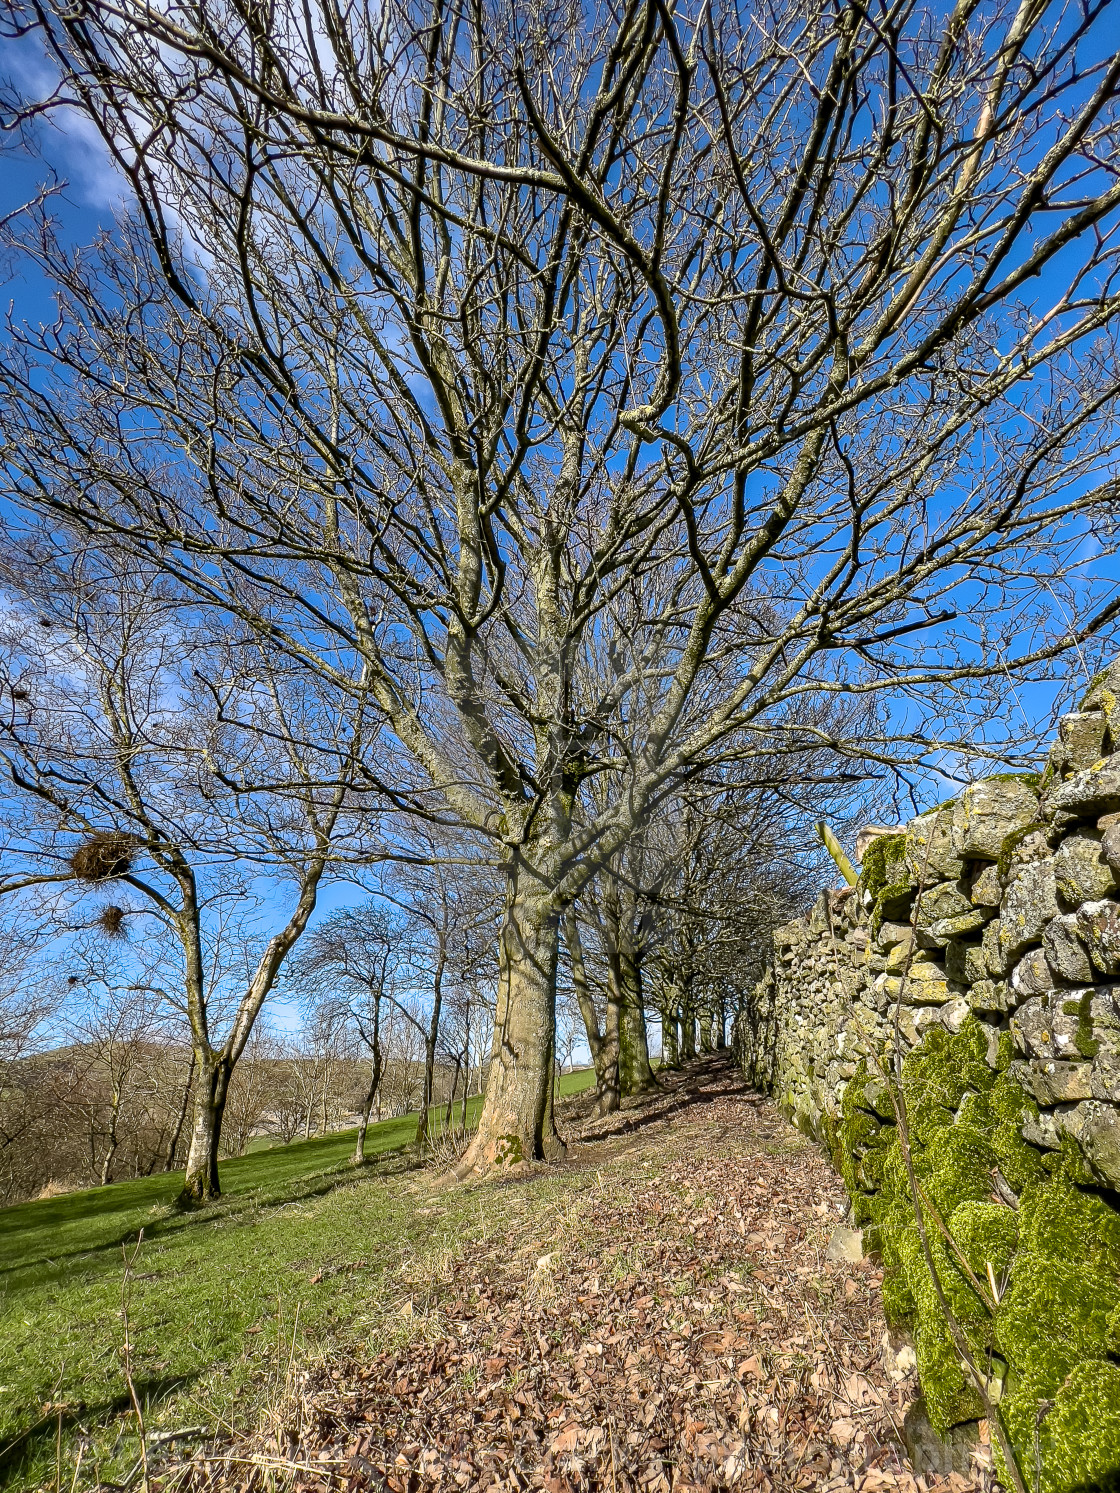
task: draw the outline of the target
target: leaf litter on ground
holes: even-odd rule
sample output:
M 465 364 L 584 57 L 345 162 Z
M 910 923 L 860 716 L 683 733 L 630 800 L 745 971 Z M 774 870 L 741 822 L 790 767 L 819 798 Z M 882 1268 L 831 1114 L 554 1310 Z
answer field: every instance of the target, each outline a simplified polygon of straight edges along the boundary
M 569 1146 L 558 1199 L 537 1210 L 513 1196 L 506 1230 L 404 1273 L 397 1346 L 367 1358 L 334 1358 L 303 1372 L 257 1435 L 210 1443 L 184 1461 L 166 1463 L 151 1479 L 154 1493 L 209 1493 L 215 1489 L 366 1490 L 546 1490 L 551 1493 L 679 1493 L 715 1488 L 973 1493 L 996 1488 L 988 1451 L 980 1450 L 970 1475 L 917 1476 L 908 1463 L 899 1430 L 918 1389 L 914 1376 L 888 1372 L 878 1266 L 828 1258 L 828 1243 L 848 1209 L 842 1184 L 818 1148 L 784 1120 L 772 1101 L 748 1090 L 727 1057 L 722 1054 L 660 1078 L 659 1090 L 604 1120 L 594 1116 L 584 1095 L 562 1106 L 559 1119 Z M 429 1176 L 433 1214 L 448 1179 Z M 524 1176 L 468 1185 L 517 1189 Z

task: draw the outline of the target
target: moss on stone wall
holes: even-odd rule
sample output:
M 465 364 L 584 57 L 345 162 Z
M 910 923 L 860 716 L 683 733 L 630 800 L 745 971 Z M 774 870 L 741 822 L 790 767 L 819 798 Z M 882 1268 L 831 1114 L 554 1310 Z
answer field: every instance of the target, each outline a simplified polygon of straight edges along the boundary
M 903 1080 L 915 1172 L 927 1200 L 923 1215 L 929 1246 L 949 1302 L 969 1341 L 1030 1485 L 1034 1484 L 1036 1422 L 1040 1453 L 1040 1493 L 1111 1487 L 1120 1465 L 1120 1213 L 1100 1191 L 1079 1185 L 1084 1179 L 1071 1149 L 1042 1154 L 1022 1140 L 1021 1123 L 1038 1111 L 1010 1074 L 1011 1039 L 1004 1033 L 990 1063 L 991 1031 L 971 1016 L 955 1036 L 936 1028 L 904 1059 Z M 868 1248 L 881 1251 L 885 1272 L 883 1299 L 888 1320 L 911 1330 L 930 1418 L 939 1433 L 982 1413 L 982 1403 L 952 1342 L 922 1248 L 896 1126 L 884 1099 L 886 1074 L 861 1061 L 843 1096 L 839 1121 L 826 1128 L 826 1140 L 847 1187 Z M 1020 1198 L 1017 1210 L 1000 1197 L 1008 1186 Z M 960 1258 L 982 1286 L 978 1292 Z
M 872 904 L 884 888 L 892 882 L 899 880 L 905 867 L 905 852 L 906 838 L 904 833 L 879 835 L 871 841 L 864 853 L 858 883 L 860 894 L 866 894 L 866 905 Z

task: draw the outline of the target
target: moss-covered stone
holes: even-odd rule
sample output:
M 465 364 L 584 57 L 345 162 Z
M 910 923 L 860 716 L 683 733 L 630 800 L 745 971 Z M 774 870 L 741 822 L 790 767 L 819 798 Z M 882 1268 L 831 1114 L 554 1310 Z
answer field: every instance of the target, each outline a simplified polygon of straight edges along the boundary
M 943 1291 L 981 1369 L 1006 1373 L 999 1412 L 1029 1480 L 1033 1479 L 1034 1434 L 1039 1408 L 1052 1400 L 1040 1427 L 1042 1493 L 1071 1493 L 1080 1486 L 1093 1487 L 1120 1460 L 1120 1379 L 1120 1214 L 1098 1190 L 1082 1187 L 1077 1148 L 1071 1142 L 1044 1158 L 1022 1138 L 1021 1126 L 1039 1111 L 1012 1075 L 1013 1048 L 1008 1032 L 992 1044 L 990 1029 L 971 1016 L 956 1035 L 933 1029 L 902 1064 L 915 1176 L 934 1209 L 923 1208 L 927 1241 Z M 952 1339 L 923 1248 L 896 1126 L 882 1112 L 887 1075 L 861 1064 L 846 1090 L 832 1141 L 867 1243 L 881 1252 L 884 1268 L 883 1303 L 888 1322 L 911 1330 L 928 1414 L 939 1434 L 983 1412 L 982 1402 Z M 1003 1201 L 993 1182 L 996 1175 L 1020 1197 L 1018 1210 Z
M 884 888 L 903 879 L 905 871 L 905 833 L 880 835 L 871 841 L 864 854 L 858 884 L 866 905 L 872 904 Z
M 869 921 L 869 930 L 872 938 L 877 937 L 878 932 L 884 921 L 895 922 L 909 918 L 915 888 L 907 881 L 900 881 L 886 886 L 881 890 L 876 898 Z

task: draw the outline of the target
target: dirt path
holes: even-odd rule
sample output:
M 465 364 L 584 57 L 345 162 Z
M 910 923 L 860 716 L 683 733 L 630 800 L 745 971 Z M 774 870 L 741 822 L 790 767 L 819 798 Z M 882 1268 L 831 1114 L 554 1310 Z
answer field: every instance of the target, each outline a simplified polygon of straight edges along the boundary
M 980 1489 L 990 1478 L 915 1479 L 897 1432 L 916 1387 L 910 1377 L 892 1385 L 882 1366 L 881 1272 L 869 1264 L 831 1261 L 825 1251 L 844 1210 L 843 1188 L 816 1148 L 788 1126 L 771 1103 L 747 1091 L 729 1062 L 716 1059 L 674 1079 L 665 1091 L 604 1123 L 569 1107 L 562 1119 L 575 1143 L 544 1204 L 527 1181 L 508 1181 L 508 1225 L 501 1234 L 417 1273 L 401 1308 L 408 1341 L 372 1361 L 336 1363 L 308 1375 L 283 1432 L 235 1448 L 239 1459 L 195 1463 L 182 1487 L 266 1487 L 286 1463 L 294 1486 L 310 1489 L 539 1489 L 650 1493 L 729 1486 L 746 1489 Z M 439 1212 L 439 1189 L 428 1180 L 433 1215 Z

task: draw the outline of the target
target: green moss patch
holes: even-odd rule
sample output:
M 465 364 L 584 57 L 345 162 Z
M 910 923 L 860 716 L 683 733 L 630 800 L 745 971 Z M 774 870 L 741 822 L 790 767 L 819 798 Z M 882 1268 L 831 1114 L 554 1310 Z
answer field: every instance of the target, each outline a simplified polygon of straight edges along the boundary
M 868 893 L 868 900 L 872 902 L 886 886 L 900 880 L 905 872 L 905 852 L 906 838 L 904 833 L 877 836 L 868 846 L 864 854 L 858 884 L 861 893 Z
M 1002 1034 L 994 1067 L 987 1062 L 989 1031 L 973 1016 L 955 1036 L 936 1029 L 904 1060 L 902 1077 L 916 1175 L 927 1203 L 922 1212 L 928 1244 L 944 1293 L 994 1394 L 1003 1385 L 998 1411 L 1028 1482 L 1033 1487 L 1036 1426 L 1040 1447 L 1039 1493 L 1067 1493 L 1109 1486 L 1120 1465 L 1120 1211 L 1085 1181 L 1072 1145 L 1044 1156 L 1021 1138 L 1022 1122 L 1038 1110 L 1008 1072 L 1012 1054 L 1009 1034 Z M 870 1248 L 880 1249 L 885 1269 L 883 1301 L 887 1319 L 913 1332 L 920 1377 L 931 1421 L 939 1433 L 984 1411 L 951 1337 L 921 1241 L 893 1114 L 884 1112 L 885 1075 L 862 1064 L 848 1085 L 830 1142 Z M 1007 1204 L 995 1184 L 996 1175 L 1018 1195 L 1018 1209 Z

